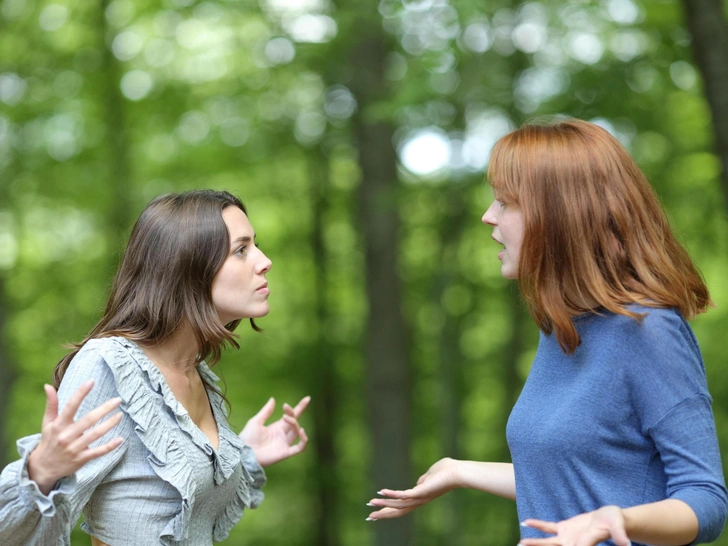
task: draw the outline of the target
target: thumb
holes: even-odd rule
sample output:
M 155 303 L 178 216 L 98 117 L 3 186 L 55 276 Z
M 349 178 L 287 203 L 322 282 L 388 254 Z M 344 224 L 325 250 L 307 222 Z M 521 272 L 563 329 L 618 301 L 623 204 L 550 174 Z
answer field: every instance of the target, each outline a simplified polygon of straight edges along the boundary
M 51 385 L 45 384 L 44 388 L 47 400 L 45 411 L 42 422 L 42 426 L 44 426 L 48 423 L 56 419 L 58 415 L 58 400 L 56 391 Z
M 260 424 L 264 424 L 271 416 L 275 408 L 275 400 L 272 396 L 261 409 L 251 420 L 259 423 Z

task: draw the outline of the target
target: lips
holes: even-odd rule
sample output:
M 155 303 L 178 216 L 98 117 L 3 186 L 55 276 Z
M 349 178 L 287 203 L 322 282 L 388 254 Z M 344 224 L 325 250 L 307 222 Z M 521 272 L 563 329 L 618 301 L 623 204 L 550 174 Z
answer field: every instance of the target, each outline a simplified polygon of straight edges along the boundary
M 267 289 L 268 285 L 267 281 L 266 283 L 265 283 L 256 289 L 257 291 L 261 291 Z

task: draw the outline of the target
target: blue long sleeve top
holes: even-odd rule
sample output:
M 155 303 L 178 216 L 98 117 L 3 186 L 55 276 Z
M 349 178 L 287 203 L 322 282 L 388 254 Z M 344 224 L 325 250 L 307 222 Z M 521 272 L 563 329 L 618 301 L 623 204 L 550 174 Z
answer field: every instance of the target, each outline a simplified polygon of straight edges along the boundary
M 510 416 L 507 427 L 507 437 L 515 472 L 517 508 L 520 520 L 528 518 L 558 521 L 611 504 L 625 508 L 671 498 L 686 502 L 696 514 L 700 526 L 696 543 L 715 541 L 724 527 L 727 509 L 726 490 L 703 361 L 692 330 L 677 310 L 633 306 L 629 309 L 646 315 L 642 321 L 607 312 L 580 316 L 573 320 L 582 341 L 573 354 L 567 355 L 560 348 L 554 335 L 541 335 L 537 354 L 522 392 Z M 547 536 L 534 529 L 522 528 L 523 538 Z

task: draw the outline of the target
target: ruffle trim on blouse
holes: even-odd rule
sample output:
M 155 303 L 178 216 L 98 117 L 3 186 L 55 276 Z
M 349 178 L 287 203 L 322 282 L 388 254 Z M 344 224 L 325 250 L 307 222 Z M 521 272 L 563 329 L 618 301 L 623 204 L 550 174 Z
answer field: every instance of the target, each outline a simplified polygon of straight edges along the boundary
M 53 490 L 46 496 L 41 492 L 36 482 L 31 479 L 28 473 L 28 459 L 33 450 L 37 447 L 41 437 L 40 433 L 22 438 L 16 443 L 19 454 L 22 458 L 18 472 L 19 478 L 20 495 L 29 506 L 35 506 L 43 517 L 54 517 L 57 509 L 61 509 L 62 499 L 73 492 L 76 486 L 76 474 L 60 479 Z
M 180 429 L 213 460 L 214 480 L 218 485 L 232 476 L 241 461 L 243 462 L 235 498 L 214 524 L 215 536 L 226 536 L 242 515 L 244 508 L 255 508 L 262 500 L 263 494 L 259 489 L 266 479 L 263 471 L 256 461 L 253 467 L 247 464 L 244 455 L 245 450 L 252 451 L 228 428 L 221 397 L 216 393 L 208 392 L 218 426 L 219 446 L 216 452 L 208 439 L 194 423 L 180 402 L 174 397 L 161 372 L 136 343 L 121 337 L 89 340 L 85 346 L 95 346 L 111 369 L 124 410 L 135 424 L 135 431 L 141 442 L 150 453 L 148 459 L 156 474 L 175 488 L 181 496 L 181 509 L 165 527 L 160 535 L 160 541 L 166 545 L 185 540 L 195 498 L 196 484 L 188 457 L 170 432 L 168 424 L 158 418 L 157 409 L 162 403 L 172 412 Z M 197 369 L 212 382 L 219 380 L 202 362 Z M 160 396 L 156 397 L 150 393 L 150 388 Z M 137 366 L 130 365 L 129 356 Z M 256 476 L 251 475 L 246 466 L 250 468 Z

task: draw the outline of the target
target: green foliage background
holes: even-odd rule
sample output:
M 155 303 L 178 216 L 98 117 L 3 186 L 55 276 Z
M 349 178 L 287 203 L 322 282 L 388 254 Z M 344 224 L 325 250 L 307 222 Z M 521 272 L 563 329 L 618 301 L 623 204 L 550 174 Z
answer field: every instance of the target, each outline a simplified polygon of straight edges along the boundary
M 720 161 L 713 155 L 710 119 L 678 1 L 670 0 L 547 0 L 542 2 L 447 0 L 322 0 L 154 1 L 5 0 L 0 8 L 0 278 L 4 287 L 5 344 L 15 376 L 2 433 L 8 442 L 38 431 L 43 409 L 43 387 L 68 342 L 81 339 L 100 316 L 111 277 L 130 226 L 150 197 L 165 192 L 208 187 L 226 189 L 244 198 L 260 242 L 274 265 L 269 275 L 272 309 L 261 336 L 241 326 L 241 351 L 226 354 L 216 371 L 224 377 L 237 429 L 271 396 L 292 403 L 316 388 L 324 365 L 334 367 L 337 409 L 327 434 L 334 438 L 336 465 L 321 467 L 314 450 L 270 469 L 264 506 L 246 514 L 226 544 L 315 545 L 320 521 L 335 518 L 340 545 L 370 545 L 371 529 L 364 504 L 380 487 L 409 485 L 369 483 L 370 446 L 363 383 L 366 372 L 362 351 L 366 308 L 364 260 L 356 213 L 359 145 L 351 132 L 356 100 L 347 86 L 357 68 L 348 54 L 363 38 L 359 22 L 374 16 L 385 30 L 383 46 L 388 49 L 386 98 L 360 114 L 369 121 L 385 120 L 396 127 L 400 182 L 393 198 L 402 221 L 400 272 L 404 289 L 403 308 L 412 332 L 414 467 L 421 474 L 455 442 L 459 458 L 508 460 L 503 427 L 515 393 L 503 362 L 514 362 L 517 381 L 525 379 L 538 335 L 530 322 L 516 346 L 512 343 L 523 317 L 513 285 L 501 279 L 489 230 L 479 222 L 491 196 L 482 179 L 488 150 L 497 137 L 529 117 L 559 113 L 601 122 L 623 140 L 659 192 L 675 229 L 708 280 L 717 308 L 693 322 L 706 362 L 722 446 L 728 448 L 728 377 L 723 369 L 728 310 L 726 206 L 719 188 Z M 459 490 L 415 513 L 415 544 L 516 544 L 518 530 L 513 503 Z M 451 160 L 423 174 L 406 162 L 406 145 L 428 133 L 450 146 Z M 325 481 L 338 491 L 337 513 L 323 514 L 316 488 Z M 313 245 L 314 220 L 322 224 L 323 253 Z M 89 544 L 84 534 L 74 533 L 73 544 Z M 316 201 L 323 193 L 326 206 L 315 213 Z M 323 290 L 316 283 L 326 271 Z

